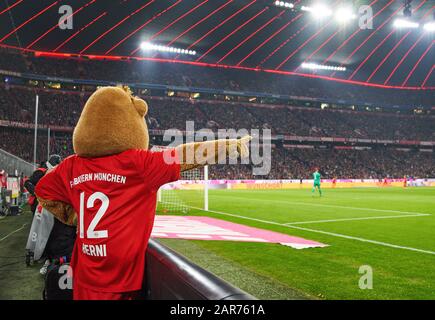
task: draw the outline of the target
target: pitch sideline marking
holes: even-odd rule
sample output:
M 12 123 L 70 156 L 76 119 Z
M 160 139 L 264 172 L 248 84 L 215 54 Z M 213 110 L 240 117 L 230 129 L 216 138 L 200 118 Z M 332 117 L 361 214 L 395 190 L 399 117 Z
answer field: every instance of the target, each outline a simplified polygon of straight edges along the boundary
M 24 223 L 21 227 L 14 231 L 13 231 L 5 236 L 6 237 L 1 238 L 0 241 L 1 242 L 7 238 L 11 235 L 23 229 L 28 223 Z
M 263 223 L 276 225 L 294 229 L 316 233 L 324 234 L 336 237 L 354 240 L 362 242 L 370 243 L 383 246 L 399 249 L 406 250 L 434 255 L 435 255 L 435 251 L 425 250 L 411 247 L 401 246 L 393 244 L 363 238 L 351 236 L 335 233 L 314 229 L 283 224 L 271 221 L 254 218 L 233 214 L 219 211 L 211 210 L 206 211 L 201 208 L 189 206 L 189 207 L 194 209 L 198 209 L 202 211 L 208 212 L 240 218 L 250 220 L 261 222 Z
M 383 216 L 367 217 L 353 218 L 333 219 L 325 220 L 305 221 L 299 221 L 295 222 L 285 223 L 285 225 L 306 224 L 319 223 L 336 222 L 345 221 L 364 220 L 381 219 L 402 218 L 412 217 L 416 217 L 431 216 L 431 214 L 416 214 L 412 215 L 408 215 L 388 216 Z
M 387 209 L 378 209 L 362 207 L 339 206 L 339 205 L 318 204 L 312 203 L 299 202 L 289 201 L 280 200 L 260 199 L 256 198 L 238 197 L 229 195 L 221 196 L 217 195 L 213 195 L 213 197 L 229 197 L 239 199 L 245 199 L 256 201 L 269 202 L 273 202 L 286 203 L 293 204 L 308 205 L 315 206 L 328 207 L 339 208 L 350 209 L 368 211 L 388 212 L 404 214 L 429 214 L 427 213 L 408 211 L 391 210 Z
M 333 222 L 346 221 L 361 220 L 382 219 L 396 218 L 417 217 L 430 216 L 433 214 L 423 213 L 417 213 L 415 214 L 402 215 L 394 216 L 384 216 L 366 217 L 354 218 L 332 219 L 325 220 L 305 221 L 300 221 L 285 223 L 282 225 L 306 224 L 320 223 Z M 159 202 L 164 203 L 170 204 L 179 205 L 178 203 L 162 201 Z M 200 208 L 184 205 L 187 207 L 197 209 L 204 211 L 206 210 Z M 207 210 L 210 211 L 212 210 Z

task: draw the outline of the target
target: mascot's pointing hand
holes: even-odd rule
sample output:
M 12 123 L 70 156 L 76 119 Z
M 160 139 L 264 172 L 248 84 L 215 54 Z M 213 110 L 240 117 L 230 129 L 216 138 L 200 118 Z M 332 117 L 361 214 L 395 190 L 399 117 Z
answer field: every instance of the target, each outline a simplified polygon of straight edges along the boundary
M 228 151 L 228 157 L 232 159 L 235 159 L 239 157 L 241 158 L 245 158 L 249 156 L 249 141 L 253 138 L 249 135 L 247 135 L 239 139 L 235 139 L 229 140 Z
M 237 140 L 237 150 L 240 156 L 240 158 L 245 158 L 249 156 L 249 143 L 252 139 L 252 136 L 248 135 L 247 135 Z
M 176 148 L 180 163 L 182 172 L 206 165 L 222 163 L 228 158 L 233 159 L 239 158 L 245 158 L 249 156 L 249 142 L 252 138 L 251 136 L 247 135 L 239 139 L 224 139 L 190 143 L 177 146 Z

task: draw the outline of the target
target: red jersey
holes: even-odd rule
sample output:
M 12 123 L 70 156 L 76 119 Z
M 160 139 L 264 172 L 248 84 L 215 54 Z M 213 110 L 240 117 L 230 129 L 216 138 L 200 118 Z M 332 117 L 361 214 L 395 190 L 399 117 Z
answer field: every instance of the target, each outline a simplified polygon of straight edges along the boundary
M 168 164 L 164 162 L 164 152 L 172 152 L 171 157 L 175 157 L 175 150 L 169 149 L 163 152 L 154 152 L 143 150 L 128 150 L 117 155 L 95 158 L 84 158 L 76 155 L 68 157 L 52 171 L 44 176 L 37 185 L 35 193 L 43 199 L 61 201 L 71 204 L 77 213 L 77 237 L 71 262 L 74 273 L 74 284 L 104 292 L 122 292 L 138 290 L 142 287 L 145 263 L 145 253 L 153 225 L 156 205 L 156 193 L 160 186 L 179 179 L 180 165 L 176 163 Z

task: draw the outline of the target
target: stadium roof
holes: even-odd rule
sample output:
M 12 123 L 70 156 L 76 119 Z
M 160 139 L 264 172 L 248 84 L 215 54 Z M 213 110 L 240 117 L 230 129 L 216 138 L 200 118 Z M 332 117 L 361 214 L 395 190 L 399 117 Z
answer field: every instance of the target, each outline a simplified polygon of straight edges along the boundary
M 168 1 L 146 0 L 77 0 L 73 1 L 39 0 L 5 0 L 0 3 L 0 46 L 11 46 L 26 50 L 59 53 L 152 59 L 160 61 L 173 61 L 208 66 L 221 66 L 290 74 L 301 74 L 342 81 L 402 88 L 435 88 L 435 81 L 433 45 L 435 32 L 422 28 L 425 23 L 434 22 L 434 0 L 412 0 L 412 20 L 421 23 L 419 28 L 395 28 L 394 19 L 403 18 L 404 1 L 400 0 L 322 1 L 334 14 L 323 18 L 316 16 L 311 11 L 301 10 L 303 6 L 313 7 L 314 1 L 292 1 L 294 9 L 275 6 L 275 1 L 261 0 L 172 0 Z M 362 29 L 359 25 L 360 15 L 344 24 L 337 21 L 334 16 L 340 6 L 353 2 L 356 15 L 360 5 L 370 5 L 373 10 L 372 29 Z M 196 55 L 140 49 L 143 42 L 196 51 Z M 72 29 L 59 29 L 58 21 L 62 15 L 59 11 L 62 5 L 72 5 Z M 346 71 L 302 69 L 301 63 L 311 63 L 336 67 L 345 67 Z

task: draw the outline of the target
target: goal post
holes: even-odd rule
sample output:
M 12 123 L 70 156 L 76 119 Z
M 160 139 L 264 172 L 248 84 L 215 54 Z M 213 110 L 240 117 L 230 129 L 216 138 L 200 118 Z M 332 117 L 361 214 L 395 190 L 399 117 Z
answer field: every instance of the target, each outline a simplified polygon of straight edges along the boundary
M 157 196 L 158 204 L 157 211 L 163 213 L 188 213 L 194 211 L 203 210 L 207 211 L 209 203 L 208 194 L 208 166 L 205 166 L 187 171 L 181 173 L 179 180 L 174 182 L 163 185 L 158 191 Z M 167 147 L 159 146 L 153 146 L 152 151 L 161 151 L 167 149 Z
M 208 166 L 204 166 L 203 168 L 204 174 L 204 180 L 203 178 L 204 184 L 204 210 L 207 211 L 208 211 L 208 204 L 209 200 L 208 195 Z

